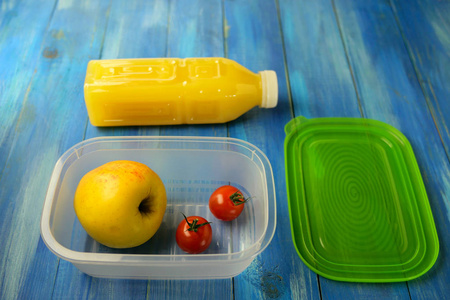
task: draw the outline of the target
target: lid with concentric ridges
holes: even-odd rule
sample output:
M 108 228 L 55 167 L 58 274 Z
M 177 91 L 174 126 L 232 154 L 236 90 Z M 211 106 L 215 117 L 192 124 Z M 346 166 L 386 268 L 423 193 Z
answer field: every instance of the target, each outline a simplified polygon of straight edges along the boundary
M 380 121 L 354 118 L 327 118 L 307 119 L 299 117 L 292 120 L 286 125 L 285 154 L 288 200 L 293 241 L 299 255 L 306 265 L 322 276 L 336 280 L 358 282 L 390 282 L 410 280 L 427 272 L 437 259 L 439 245 L 434 221 L 421 175 L 410 143 L 400 131 Z

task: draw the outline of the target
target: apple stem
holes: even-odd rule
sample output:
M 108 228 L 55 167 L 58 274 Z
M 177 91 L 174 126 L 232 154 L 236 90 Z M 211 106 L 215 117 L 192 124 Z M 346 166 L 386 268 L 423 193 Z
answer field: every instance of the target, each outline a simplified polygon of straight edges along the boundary
M 199 227 L 209 224 L 213 222 L 207 222 L 199 224 L 196 223 L 200 220 L 196 219 L 194 219 L 191 224 L 185 215 L 181 212 L 184 217 L 186 222 L 189 226 L 190 227 L 186 230 L 188 231 L 192 231 L 197 232 Z

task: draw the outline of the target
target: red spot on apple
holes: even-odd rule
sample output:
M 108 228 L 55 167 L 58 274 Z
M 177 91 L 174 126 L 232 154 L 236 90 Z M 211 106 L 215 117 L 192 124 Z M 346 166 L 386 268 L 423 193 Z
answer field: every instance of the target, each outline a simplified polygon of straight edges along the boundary
M 135 176 L 141 180 L 144 180 L 145 178 L 142 173 L 138 172 L 137 170 L 133 170 L 132 172 L 131 170 L 131 174 L 135 175 Z
M 119 177 L 119 176 L 114 174 L 110 174 L 110 178 L 114 180 L 118 179 Z

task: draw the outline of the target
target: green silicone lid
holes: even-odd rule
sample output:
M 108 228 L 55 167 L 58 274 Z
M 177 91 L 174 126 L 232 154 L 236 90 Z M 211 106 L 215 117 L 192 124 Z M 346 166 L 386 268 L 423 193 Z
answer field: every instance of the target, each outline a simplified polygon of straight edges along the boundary
M 355 118 L 325 118 L 309 119 L 298 117 L 286 124 L 285 155 L 289 209 L 293 241 L 299 255 L 306 265 L 320 275 L 335 280 L 357 282 L 391 282 L 408 280 L 418 277 L 428 271 L 436 261 L 439 249 L 437 233 L 423 181 L 410 143 L 402 133 L 393 127 L 379 121 Z

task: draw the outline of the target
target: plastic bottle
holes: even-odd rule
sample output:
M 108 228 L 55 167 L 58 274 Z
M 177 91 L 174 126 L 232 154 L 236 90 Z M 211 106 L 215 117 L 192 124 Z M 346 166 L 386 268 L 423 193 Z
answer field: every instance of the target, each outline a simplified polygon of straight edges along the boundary
M 277 74 L 273 71 L 261 71 L 257 75 L 232 60 L 221 58 L 191 58 L 187 59 L 169 58 L 159 58 L 157 59 L 132 59 L 98 60 L 89 61 L 84 88 L 86 106 L 91 123 L 95 126 L 159 125 L 181 124 L 222 123 L 234 120 L 255 106 L 270 108 L 277 106 L 278 94 Z

